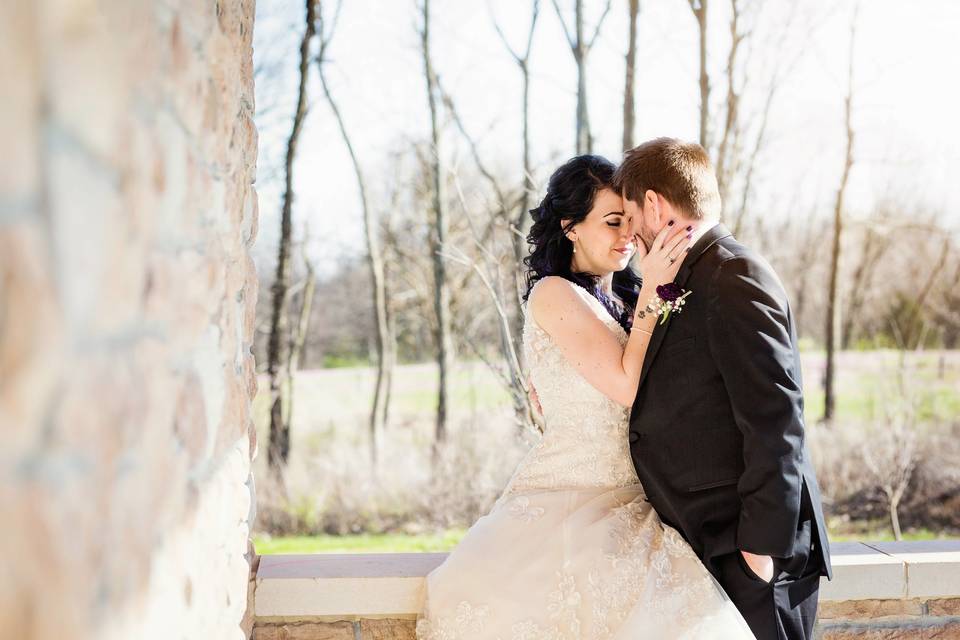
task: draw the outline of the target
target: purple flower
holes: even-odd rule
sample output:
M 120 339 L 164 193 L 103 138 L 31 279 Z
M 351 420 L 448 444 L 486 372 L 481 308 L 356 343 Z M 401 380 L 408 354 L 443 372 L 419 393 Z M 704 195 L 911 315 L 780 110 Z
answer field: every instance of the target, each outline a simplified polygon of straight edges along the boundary
M 683 289 L 675 283 L 671 282 L 657 287 L 656 290 L 658 296 L 666 302 L 671 302 L 679 298 L 683 293 Z

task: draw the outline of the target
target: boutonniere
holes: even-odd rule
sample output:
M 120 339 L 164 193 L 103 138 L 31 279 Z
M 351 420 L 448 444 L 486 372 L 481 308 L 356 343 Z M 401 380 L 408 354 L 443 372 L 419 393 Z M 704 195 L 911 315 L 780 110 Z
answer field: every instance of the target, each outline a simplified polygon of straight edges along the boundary
M 683 289 L 675 283 L 667 283 L 656 288 L 657 295 L 647 305 L 646 310 L 661 317 L 659 324 L 664 325 L 672 313 L 680 313 L 685 303 L 685 300 L 692 292 Z

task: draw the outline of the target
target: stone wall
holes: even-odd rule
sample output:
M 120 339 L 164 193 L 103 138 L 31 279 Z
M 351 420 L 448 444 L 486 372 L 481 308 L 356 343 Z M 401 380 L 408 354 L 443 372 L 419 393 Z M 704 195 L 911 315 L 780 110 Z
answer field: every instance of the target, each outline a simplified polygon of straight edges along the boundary
M 0 625 L 4 637 L 24 639 L 239 638 L 248 600 L 248 577 L 253 556 L 248 539 L 253 504 L 250 462 L 257 449 L 248 407 L 256 385 L 251 352 L 256 284 L 249 248 L 256 234 L 257 202 L 253 186 L 257 143 L 253 120 L 252 36 L 253 0 L 6 0 L 0 4 L 0 73 L 4 92 L 0 105 L 0 352 Z
M 924 600 L 878 600 L 822 602 L 819 610 L 816 640 L 960 640 L 960 598 Z M 415 621 L 410 619 L 364 619 L 353 621 L 321 621 L 305 619 L 295 620 L 258 621 L 254 630 L 254 640 L 387 640 L 416 640 Z
M 415 617 L 423 606 L 425 577 L 447 558 L 443 553 L 399 553 L 391 554 L 336 554 L 264 555 L 257 570 L 254 640 L 415 640 Z M 815 635 L 818 640 L 960 640 L 960 540 L 888 543 L 839 543 L 832 545 L 834 579 L 821 581 L 818 622 Z

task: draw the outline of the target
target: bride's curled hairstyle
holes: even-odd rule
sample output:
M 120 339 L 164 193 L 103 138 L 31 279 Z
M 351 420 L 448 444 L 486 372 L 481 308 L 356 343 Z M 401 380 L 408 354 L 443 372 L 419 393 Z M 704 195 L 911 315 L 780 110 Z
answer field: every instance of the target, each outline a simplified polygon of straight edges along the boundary
M 534 222 L 527 237 L 531 252 L 524 259 L 527 289 L 523 297 L 526 302 L 534 283 L 548 276 L 560 276 L 582 287 L 592 294 L 626 330 L 630 330 L 641 282 L 640 278 L 629 265 L 624 269 L 613 274 L 612 289 L 624 302 L 627 308 L 623 308 L 601 290 L 599 275 L 572 271 L 573 244 L 565 235 L 573 226 L 585 219 L 592 208 L 597 193 L 603 189 L 612 189 L 615 166 L 608 160 L 598 155 L 582 155 L 573 158 L 556 170 L 549 179 L 547 192 L 540 204 L 529 212 Z

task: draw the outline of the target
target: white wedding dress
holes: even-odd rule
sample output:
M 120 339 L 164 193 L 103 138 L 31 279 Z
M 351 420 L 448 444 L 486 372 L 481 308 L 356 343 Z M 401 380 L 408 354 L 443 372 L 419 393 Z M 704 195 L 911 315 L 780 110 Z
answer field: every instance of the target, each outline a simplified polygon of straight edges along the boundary
M 526 310 L 523 340 L 524 350 L 545 417 L 545 433 L 519 465 L 503 493 L 487 515 L 480 518 L 442 564 L 427 576 L 424 606 L 416 626 L 418 640 L 605 640 L 754 639 L 743 618 L 682 537 L 662 522 L 647 500 L 632 464 L 627 437 L 629 411 L 588 384 Z M 593 296 L 577 288 L 624 345 L 628 335 Z

